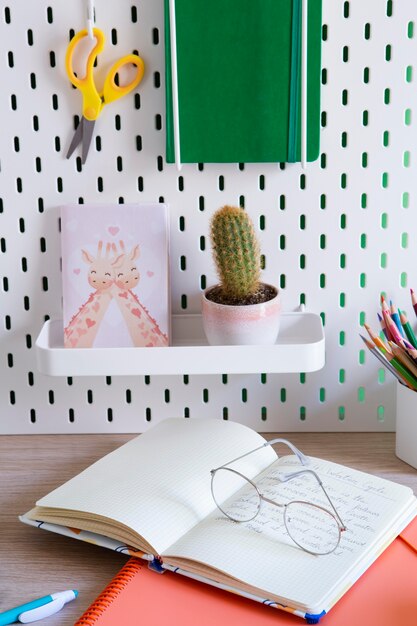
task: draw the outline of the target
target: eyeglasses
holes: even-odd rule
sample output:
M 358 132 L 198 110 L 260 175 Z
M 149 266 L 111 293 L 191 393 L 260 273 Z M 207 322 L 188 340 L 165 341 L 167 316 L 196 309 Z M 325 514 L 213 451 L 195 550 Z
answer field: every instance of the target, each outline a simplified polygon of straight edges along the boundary
M 275 501 L 265 496 L 254 482 L 240 472 L 228 466 L 265 447 L 280 443 L 287 445 L 303 466 L 307 466 L 311 461 L 290 442 L 284 439 L 278 438 L 265 443 L 251 451 L 242 455 L 215 469 L 211 469 L 211 490 L 214 502 L 220 511 L 229 519 L 235 522 L 249 522 L 255 519 L 258 515 L 264 502 L 283 509 L 284 525 L 289 536 L 296 545 L 307 552 L 316 555 L 325 555 L 334 552 L 340 543 L 341 534 L 346 528 L 319 477 L 316 472 L 310 469 L 302 469 L 298 471 L 277 476 L 278 481 L 283 483 L 307 474 L 315 478 L 330 505 L 331 510 L 312 502 L 300 500 L 293 500 L 284 504 Z M 235 495 L 225 499 L 225 493 L 234 493 Z

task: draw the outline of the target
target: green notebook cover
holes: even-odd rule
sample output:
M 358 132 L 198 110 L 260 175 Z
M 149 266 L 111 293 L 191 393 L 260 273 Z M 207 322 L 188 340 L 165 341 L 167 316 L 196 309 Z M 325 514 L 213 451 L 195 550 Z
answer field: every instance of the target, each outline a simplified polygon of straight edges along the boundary
M 181 163 L 216 162 L 300 162 L 300 106 L 301 0 L 180 0 L 176 0 L 176 22 Z M 321 46 L 321 0 L 308 0 L 307 122 L 307 161 L 313 161 L 319 156 L 320 118 Z M 169 0 L 165 0 L 166 92 L 167 111 L 166 116 L 167 162 L 175 162 L 174 149 L 169 14 Z

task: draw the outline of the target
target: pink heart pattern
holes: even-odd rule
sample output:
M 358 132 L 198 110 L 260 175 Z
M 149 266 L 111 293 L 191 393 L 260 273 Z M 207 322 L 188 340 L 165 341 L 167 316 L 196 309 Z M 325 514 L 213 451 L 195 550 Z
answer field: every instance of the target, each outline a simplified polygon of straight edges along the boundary
M 96 323 L 95 321 L 90 319 L 91 318 L 87 318 L 86 320 L 86 324 L 88 328 L 89 328 L 93 327 Z
M 147 272 L 147 276 L 150 278 L 154 276 L 154 272 L 149 270 Z
M 141 317 L 141 313 L 140 309 L 136 308 L 131 310 L 132 314 L 139 318 Z
M 112 226 L 108 227 L 108 232 L 113 236 L 117 235 L 117 234 L 119 231 L 120 230 L 119 227 L 115 226 Z
M 79 269 L 81 268 L 75 268 L 74 270 L 73 268 L 73 273 L 77 275 L 79 275 L 81 270 Z

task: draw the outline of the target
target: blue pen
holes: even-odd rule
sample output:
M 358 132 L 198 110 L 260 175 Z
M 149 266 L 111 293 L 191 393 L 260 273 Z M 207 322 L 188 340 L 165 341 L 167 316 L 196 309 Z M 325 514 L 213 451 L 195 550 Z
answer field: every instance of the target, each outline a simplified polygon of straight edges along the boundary
M 42 619 L 61 610 L 66 603 L 75 599 L 78 595 L 78 591 L 70 590 L 69 591 L 59 592 L 40 598 L 16 607 L 0 614 L 0 626 L 6 626 L 15 622 L 28 623 Z

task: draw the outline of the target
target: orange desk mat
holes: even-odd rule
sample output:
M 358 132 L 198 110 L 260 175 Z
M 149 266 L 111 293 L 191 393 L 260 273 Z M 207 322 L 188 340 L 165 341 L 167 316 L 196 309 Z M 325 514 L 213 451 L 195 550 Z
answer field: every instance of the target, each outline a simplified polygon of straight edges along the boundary
M 281 610 L 263 606 L 256 602 L 168 571 L 162 574 L 149 570 L 146 563 L 132 558 L 80 619 L 76 622 L 76 626 L 137 626 L 144 624 L 151 626 L 162 626 L 166 623 L 172 626 L 231 626 L 302 626 L 304 620 Z M 344 626 L 352 623 L 356 626 L 417 626 L 417 517 L 411 523 L 320 622 L 324 626 Z

